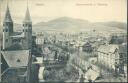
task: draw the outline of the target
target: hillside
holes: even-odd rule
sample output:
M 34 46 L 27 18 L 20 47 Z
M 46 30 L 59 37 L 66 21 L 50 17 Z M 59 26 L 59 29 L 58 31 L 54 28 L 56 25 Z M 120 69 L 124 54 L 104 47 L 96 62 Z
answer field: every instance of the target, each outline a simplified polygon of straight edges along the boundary
M 76 19 L 71 18 L 67 17 L 60 17 L 62 18 L 58 18 L 47 22 L 41 22 L 34 25 L 33 26 L 33 31 L 38 32 L 48 30 L 52 30 L 69 32 L 73 31 L 77 32 L 75 31 L 79 32 L 77 31 L 83 31 L 94 30 L 94 29 L 98 31 L 108 31 L 106 32 L 113 31 L 125 31 L 127 28 L 127 24 L 119 22 L 100 22 L 92 23 L 86 20 Z M 16 24 L 16 23 L 14 24 L 16 28 L 14 29 L 18 30 L 22 30 L 22 28 L 20 24 Z
M 110 27 L 115 27 L 120 29 L 127 30 L 127 24 L 126 23 L 118 22 L 110 21 L 112 22 L 99 22 L 95 24 L 99 24 L 104 25 Z

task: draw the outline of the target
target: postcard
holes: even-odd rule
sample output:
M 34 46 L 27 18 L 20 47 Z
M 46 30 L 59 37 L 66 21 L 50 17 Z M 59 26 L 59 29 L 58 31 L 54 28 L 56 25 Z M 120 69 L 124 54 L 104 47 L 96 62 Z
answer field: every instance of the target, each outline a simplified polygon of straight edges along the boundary
M 63 82 L 65 83 L 70 82 L 77 83 L 91 82 L 89 83 L 96 82 L 127 82 L 127 0 L 0 0 L 0 62 L 1 60 L 0 68 L 1 72 L 0 73 L 0 81 L 3 83 L 35 83 L 50 82 L 54 83 L 59 82 L 59 83 Z

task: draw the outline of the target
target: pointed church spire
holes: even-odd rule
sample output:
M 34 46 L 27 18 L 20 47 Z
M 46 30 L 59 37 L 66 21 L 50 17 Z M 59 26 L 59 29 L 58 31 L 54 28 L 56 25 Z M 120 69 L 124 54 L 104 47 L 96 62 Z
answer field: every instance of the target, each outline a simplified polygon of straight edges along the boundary
M 31 22 L 31 19 L 28 7 L 27 8 L 25 17 L 24 22 Z
M 4 23 L 5 22 L 13 22 L 11 17 L 10 12 L 8 5 L 7 3 L 6 15 L 5 13 Z

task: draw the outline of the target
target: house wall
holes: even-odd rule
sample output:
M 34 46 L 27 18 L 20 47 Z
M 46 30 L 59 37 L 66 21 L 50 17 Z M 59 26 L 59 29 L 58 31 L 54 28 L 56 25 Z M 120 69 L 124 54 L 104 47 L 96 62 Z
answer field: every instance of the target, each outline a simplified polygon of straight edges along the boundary
M 26 79 L 25 80 L 25 75 L 23 80 L 23 77 L 20 77 L 20 75 L 24 75 L 24 73 L 26 72 L 26 68 L 19 69 L 21 68 L 15 69 L 16 68 L 12 69 L 8 69 L 2 77 L 2 83 L 25 83 Z
M 98 59 L 99 63 L 100 63 L 107 67 L 107 68 L 115 70 L 115 63 L 116 61 L 119 65 L 119 54 L 117 53 L 111 53 L 105 54 L 107 53 L 98 52 Z
M 44 38 L 40 37 L 37 37 L 36 40 L 36 44 L 44 44 Z

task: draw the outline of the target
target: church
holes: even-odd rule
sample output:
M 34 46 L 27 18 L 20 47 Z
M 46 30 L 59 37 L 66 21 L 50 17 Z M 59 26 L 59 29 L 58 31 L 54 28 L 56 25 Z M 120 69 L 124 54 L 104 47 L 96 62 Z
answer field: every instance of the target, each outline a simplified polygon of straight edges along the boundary
M 4 20 L 3 23 L 3 48 L 2 46 L 3 50 L 24 50 L 31 49 L 32 43 L 32 23 L 28 7 L 27 8 L 25 17 L 23 21 L 22 26 L 23 28 L 21 32 L 14 32 L 14 29 L 13 31 L 14 27 L 13 20 L 12 20 L 10 12 L 8 5 L 7 6 L 7 7 Z
M 31 74 L 30 71 L 32 67 L 34 71 L 34 69 L 32 66 L 30 69 L 30 67 L 32 64 L 33 59 L 32 56 L 34 56 L 31 51 L 32 49 L 34 39 L 35 41 L 35 36 L 32 36 L 32 23 L 28 7 L 27 8 L 24 20 L 23 19 L 22 28 L 23 28 L 22 31 L 18 32 L 14 31 L 14 23 L 11 16 L 8 4 L 6 9 L 5 16 L 3 22 L 3 35 L 1 51 L 1 78 L 2 82 L 7 83 L 22 83 L 20 82 L 24 83 L 30 75 Z

